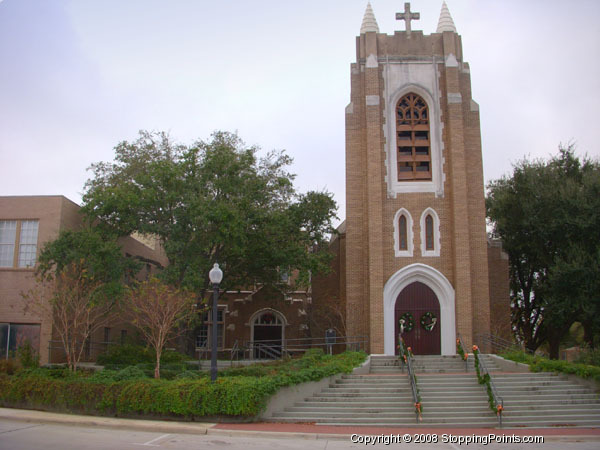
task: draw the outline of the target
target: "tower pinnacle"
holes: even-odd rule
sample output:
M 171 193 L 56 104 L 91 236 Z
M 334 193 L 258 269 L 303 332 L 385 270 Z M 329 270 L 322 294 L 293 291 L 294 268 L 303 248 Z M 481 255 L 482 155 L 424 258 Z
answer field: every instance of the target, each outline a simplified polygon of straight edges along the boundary
M 436 32 L 441 33 L 445 31 L 451 31 L 455 33 L 457 32 L 455 25 L 451 16 L 445 0 L 443 2 L 439 20 Z
M 370 2 L 368 2 L 363 19 L 360 31 L 361 34 L 368 32 L 374 32 L 379 33 L 379 28 L 372 9 Z

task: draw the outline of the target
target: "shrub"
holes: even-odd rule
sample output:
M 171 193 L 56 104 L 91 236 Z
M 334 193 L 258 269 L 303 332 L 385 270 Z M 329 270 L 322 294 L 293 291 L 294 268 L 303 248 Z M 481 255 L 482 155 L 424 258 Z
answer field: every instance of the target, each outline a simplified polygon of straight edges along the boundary
M 592 349 L 586 349 L 582 351 L 575 361 L 577 363 L 591 365 L 600 367 L 600 348 L 596 348 Z
M 117 368 L 122 368 L 127 366 L 143 364 L 151 364 L 153 370 L 156 358 L 154 350 L 140 345 L 125 344 L 110 347 L 107 353 L 98 356 L 97 363 L 106 367 Z M 187 355 L 171 350 L 165 350 L 161 357 L 161 365 L 177 363 L 182 363 L 190 359 Z
M 154 357 L 151 351 L 145 347 L 139 345 L 125 344 L 110 347 L 107 353 L 99 355 L 97 359 L 97 363 L 105 366 L 109 365 L 118 366 L 120 365 L 125 366 L 134 365 L 142 363 L 154 363 Z
M 269 397 L 281 387 L 319 379 L 342 372 L 349 372 L 367 357 L 364 353 L 349 352 L 334 356 L 312 353 L 299 359 L 252 367 L 240 368 L 239 372 L 262 373 L 258 376 L 238 375 L 220 376 L 214 384 L 203 372 L 182 371 L 177 375 L 173 374 L 174 380 L 153 379 L 143 376 L 143 369 L 133 366 L 118 372 L 105 370 L 89 375 L 65 375 L 57 369 L 30 369 L 13 376 L 0 374 L 0 405 L 39 408 L 64 409 L 122 416 L 134 414 L 141 414 L 190 418 L 221 415 L 250 417 L 259 413 L 265 406 Z
M 177 374 L 174 378 L 177 379 L 197 379 L 207 375 L 204 372 L 188 370 L 186 370 Z
M 177 363 L 182 363 L 191 359 L 188 355 L 172 350 L 164 350 L 161 356 L 161 366 L 166 364 Z
M 556 372 L 560 373 L 573 374 L 586 379 L 593 379 L 600 382 L 600 367 L 592 365 L 576 363 L 572 363 L 565 361 L 548 359 L 543 357 L 530 355 L 523 352 L 511 352 L 502 354 L 504 358 L 523 363 L 528 364 L 531 372 Z
M 19 370 L 19 366 L 17 362 L 12 358 L 8 358 L 10 359 L 0 359 L 0 374 L 3 374 L 12 375 L 18 371 Z
M 26 342 L 17 349 L 17 353 L 20 363 L 23 368 L 35 368 L 39 367 L 39 353 L 35 351 L 35 350 L 27 340 Z

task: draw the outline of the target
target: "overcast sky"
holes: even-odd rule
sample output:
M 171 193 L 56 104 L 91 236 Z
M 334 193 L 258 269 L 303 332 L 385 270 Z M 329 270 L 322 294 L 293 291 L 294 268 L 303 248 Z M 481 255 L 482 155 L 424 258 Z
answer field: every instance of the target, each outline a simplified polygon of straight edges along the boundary
M 367 2 L 363 0 L 245 0 L 0 0 L 0 195 L 62 194 L 79 204 L 90 163 L 113 160 L 113 148 L 120 140 L 134 140 L 139 129 L 168 131 L 176 141 L 188 144 L 199 138 L 207 139 L 214 130 L 236 131 L 249 144 L 258 144 L 263 150 L 284 149 L 293 157 L 298 190 L 327 190 L 333 192 L 340 207 L 339 216 L 345 218 L 345 151 L 344 110 L 350 99 L 350 65 L 355 59 L 355 43 Z M 524 156 L 545 157 L 556 152 L 559 143 L 576 142 L 579 154 L 600 155 L 600 127 L 596 110 L 600 101 L 600 0 L 446 0 L 463 43 L 464 59 L 470 63 L 473 97 L 480 105 L 485 182 L 509 172 L 513 163 Z M 404 23 L 395 20 L 395 13 L 404 9 L 404 1 L 371 0 L 381 33 L 404 30 Z M 410 7 L 422 17 L 411 26 L 428 34 L 435 31 L 443 0 L 413 0 Z

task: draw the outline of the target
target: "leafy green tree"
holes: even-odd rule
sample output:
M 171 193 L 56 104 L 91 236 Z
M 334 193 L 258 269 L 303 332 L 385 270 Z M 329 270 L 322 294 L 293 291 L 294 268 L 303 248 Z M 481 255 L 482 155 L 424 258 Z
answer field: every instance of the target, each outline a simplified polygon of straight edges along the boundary
M 127 235 L 135 231 L 159 237 L 170 263 L 161 274 L 169 284 L 188 288 L 203 295 L 210 286 L 207 273 L 216 261 L 225 271 L 223 288 L 237 288 L 259 283 L 276 285 L 280 279 L 279 270 L 298 270 L 302 280 L 307 281 L 311 272 L 327 271 L 329 254 L 314 249 L 323 248 L 331 232 L 336 206 L 331 194 L 322 192 L 296 193 L 292 183 L 294 176 L 286 170 L 292 160 L 282 152 L 272 152 L 262 159 L 257 156 L 258 148 L 246 146 L 236 134 L 216 131 L 208 142 L 200 141 L 188 146 L 174 144 L 165 133 L 141 132 L 136 142 L 123 142 L 117 145 L 115 161 L 111 163 L 97 163 L 92 166 L 94 176 L 87 182 L 83 210 L 91 220 L 99 220 L 101 226 L 120 235 Z
M 37 275 L 43 279 L 60 273 L 71 264 L 75 264 L 101 284 L 104 295 L 108 298 L 119 298 L 123 292 L 124 281 L 135 274 L 140 268 L 140 264 L 134 259 L 125 257 L 117 241 L 116 236 L 103 233 L 99 227 L 90 226 L 77 230 L 63 230 L 55 240 L 47 242 L 42 249 L 38 258 L 38 264 L 36 270 Z
M 524 159 L 515 165 L 512 176 L 493 181 L 488 186 L 487 211 L 495 236 L 502 239 L 504 248 L 509 256 L 513 327 L 519 339 L 532 351 L 544 343 L 549 343 L 551 357 L 557 358 L 561 340 L 574 321 L 581 321 L 586 329 L 586 337 L 591 338 L 598 328 L 598 280 L 600 276 L 598 258 L 600 247 L 600 163 L 585 158 L 581 161 L 570 148 L 560 148 L 559 154 L 548 161 Z

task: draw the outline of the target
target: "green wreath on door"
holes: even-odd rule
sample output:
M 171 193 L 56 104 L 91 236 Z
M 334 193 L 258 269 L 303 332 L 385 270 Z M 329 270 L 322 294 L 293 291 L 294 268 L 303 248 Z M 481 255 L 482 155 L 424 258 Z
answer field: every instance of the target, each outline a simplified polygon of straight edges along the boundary
M 431 332 L 433 330 L 437 323 L 437 316 L 432 312 L 426 312 L 421 316 L 420 321 L 421 326 L 427 331 Z
M 415 325 L 414 319 L 413 315 L 409 312 L 406 312 L 400 317 L 398 325 L 399 325 L 399 329 L 403 330 L 402 329 L 402 325 L 404 325 L 404 332 L 409 332 L 413 330 Z

